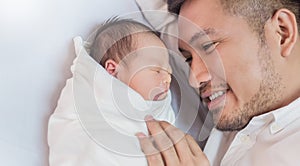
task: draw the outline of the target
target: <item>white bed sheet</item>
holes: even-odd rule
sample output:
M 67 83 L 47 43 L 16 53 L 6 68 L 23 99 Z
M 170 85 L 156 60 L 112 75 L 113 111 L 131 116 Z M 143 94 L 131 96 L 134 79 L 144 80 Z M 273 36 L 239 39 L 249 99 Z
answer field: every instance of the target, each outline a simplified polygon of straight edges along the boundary
M 75 56 L 73 50 L 72 37 L 79 35 L 87 38 L 89 34 L 96 25 L 113 15 L 122 14 L 138 10 L 133 0 L 78 0 L 74 1 L 70 0 L 1 0 L 0 3 L 0 59 L 0 126 L 0 165 L 11 166 L 44 166 L 48 165 L 48 150 L 46 137 L 48 118 L 55 108 L 60 92 L 64 85 L 67 78 L 71 76 L 69 69 Z

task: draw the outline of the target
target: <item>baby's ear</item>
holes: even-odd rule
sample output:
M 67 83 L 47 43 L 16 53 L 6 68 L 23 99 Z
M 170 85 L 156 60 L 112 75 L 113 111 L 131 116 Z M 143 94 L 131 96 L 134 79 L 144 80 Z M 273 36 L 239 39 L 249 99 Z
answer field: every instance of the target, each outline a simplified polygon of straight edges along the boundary
M 116 76 L 117 72 L 117 69 L 116 71 L 118 64 L 119 63 L 117 63 L 113 60 L 112 59 L 108 59 L 105 63 L 105 68 L 108 73 L 113 76 Z

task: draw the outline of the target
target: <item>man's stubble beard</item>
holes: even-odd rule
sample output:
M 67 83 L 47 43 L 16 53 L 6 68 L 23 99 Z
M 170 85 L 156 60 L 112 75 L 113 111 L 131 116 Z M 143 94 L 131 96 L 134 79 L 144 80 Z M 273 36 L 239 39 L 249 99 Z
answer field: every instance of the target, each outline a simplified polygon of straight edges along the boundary
M 257 116 L 271 111 L 274 106 L 280 99 L 280 95 L 283 89 L 283 85 L 281 82 L 282 78 L 281 78 L 279 73 L 276 73 L 274 65 L 271 58 L 271 54 L 267 45 L 263 41 L 257 55 L 261 64 L 262 80 L 260 84 L 259 90 L 253 95 L 253 97 L 241 107 L 236 109 L 232 112 L 230 114 L 226 113 L 222 114 L 223 107 L 216 110 L 211 110 L 214 118 L 214 123 L 216 124 L 216 128 L 222 131 L 231 131 L 240 130 L 246 127 L 247 125 L 254 116 Z

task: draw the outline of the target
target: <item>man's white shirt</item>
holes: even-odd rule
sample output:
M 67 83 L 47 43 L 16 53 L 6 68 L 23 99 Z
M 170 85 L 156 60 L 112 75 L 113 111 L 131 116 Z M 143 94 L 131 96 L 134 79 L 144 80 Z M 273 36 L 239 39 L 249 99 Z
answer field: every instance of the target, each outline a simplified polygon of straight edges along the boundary
M 300 151 L 300 97 L 286 106 L 262 115 L 253 118 L 243 130 L 236 132 L 222 132 L 216 129 L 212 130 L 210 137 L 205 147 L 204 152 L 207 156 L 212 166 L 255 166 L 270 165 L 274 166 L 279 165 L 286 165 L 292 166 L 300 164 L 300 159 L 299 155 Z

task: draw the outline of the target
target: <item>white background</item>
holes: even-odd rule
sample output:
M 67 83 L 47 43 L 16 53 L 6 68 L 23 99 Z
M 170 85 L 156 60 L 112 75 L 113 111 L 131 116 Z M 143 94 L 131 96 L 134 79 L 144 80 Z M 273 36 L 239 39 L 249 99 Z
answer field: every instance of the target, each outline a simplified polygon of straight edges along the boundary
M 75 56 L 74 54 L 72 38 L 79 35 L 86 39 L 95 26 L 111 16 L 138 10 L 133 0 L 22 0 L 0 0 L 0 94 L 0 165 L 11 166 L 43 166 L 48 164 L 47 128 L 48 118 L 55 108 L 60 92 L 64 85 L 67 78 L 72 76 L 69 69 Z

